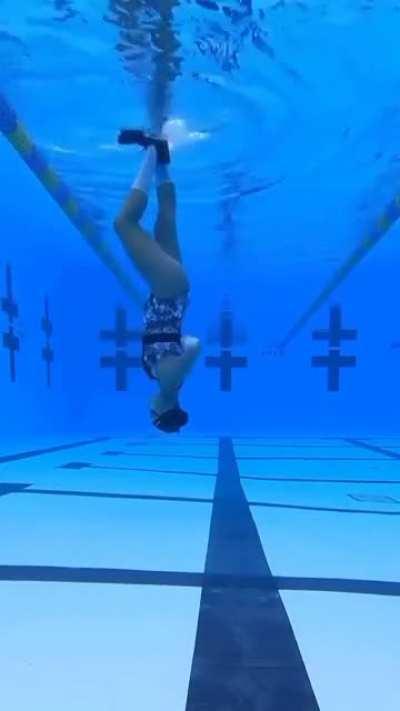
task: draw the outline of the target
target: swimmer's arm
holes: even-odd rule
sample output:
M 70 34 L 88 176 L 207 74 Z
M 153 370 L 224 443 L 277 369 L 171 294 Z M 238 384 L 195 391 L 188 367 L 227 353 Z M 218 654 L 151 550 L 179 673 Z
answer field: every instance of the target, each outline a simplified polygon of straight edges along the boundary
M 182 344 L 184 348 L 184 353 L 180 356 L 173 356 L 164 358 L 158 365 L 158 374 L 161 390 L 177 390 L 190 372 L 201 351 L 201 344 L 199 339 L 191 336 L 184 336 L 182 339 Z

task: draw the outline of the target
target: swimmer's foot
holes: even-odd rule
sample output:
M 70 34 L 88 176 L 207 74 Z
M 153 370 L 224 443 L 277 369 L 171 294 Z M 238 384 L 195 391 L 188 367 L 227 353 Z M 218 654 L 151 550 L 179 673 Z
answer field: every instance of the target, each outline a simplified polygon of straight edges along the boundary
M 118 137 L 118 143 L 124 145 L 129 145 L 133 144 L 141 146 L 144 148 L 154 146 L 156 150 L 159 163 L 164 164 L 170 163 L 170 154 L 168 142 L 166 139 L 147 133 L 145 131 L 138 129 L 122 129 Z

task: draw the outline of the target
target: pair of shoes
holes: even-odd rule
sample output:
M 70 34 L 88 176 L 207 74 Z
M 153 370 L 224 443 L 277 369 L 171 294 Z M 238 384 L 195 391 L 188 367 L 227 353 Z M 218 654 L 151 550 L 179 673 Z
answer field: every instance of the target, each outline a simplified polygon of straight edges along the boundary
M 170 163 L 170 154 L 168 142 L 166 139 L 145 132 L 145 131 L 138 129 L 122 129 L 118 137 L 118 143 L 124 145 L 130 145 L 135 144 L 147 148 L 151 146 L 155 147 L 157 153 L 158 161 L 161 163 L 166 164 Z

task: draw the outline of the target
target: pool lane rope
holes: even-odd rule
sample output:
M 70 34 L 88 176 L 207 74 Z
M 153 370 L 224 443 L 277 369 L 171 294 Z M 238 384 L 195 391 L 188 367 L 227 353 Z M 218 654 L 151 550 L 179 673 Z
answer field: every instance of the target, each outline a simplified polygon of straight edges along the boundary
M 400 193 L 398 193 L 386 208 L 370 232 L 355 248 L 334 273 L 320 293 L 290 329 L 285 337 L 279 344 L 278 349 L 283 351 L 316 312 L 328 299 L 337 288 L 376 245 L 400 217 Z
M 114 275 L 131 298 L 138 306 L 143 307 L 144 297 L 134 284 L 129 275 L 112 252 L 103 237 L 100 229 L 75 198 L 65 183 L 49 164 L 44 156 L 39 150 L 18 118 L 14 110 L 0 92 L 0 130 L 3 134 L 61 209 L 70 221 L 78 230 L 103 263 Z

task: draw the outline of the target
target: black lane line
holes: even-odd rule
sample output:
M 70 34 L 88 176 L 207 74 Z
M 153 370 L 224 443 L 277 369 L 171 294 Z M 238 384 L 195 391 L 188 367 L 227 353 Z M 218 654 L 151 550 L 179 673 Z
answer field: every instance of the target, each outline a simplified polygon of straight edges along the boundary
M 361 448 L 381 454 L 385 455 L 387 459 L 388 457 L 396 460 L 400 460 L 400 454 L 393 451 L 392 450 L 369 444 L 360 439 L 352 438 L 346 438 L 345 441 L 355 447 Z
M 3 493 L 0 484 L 0 496 L 3 494 L 24 494 L 60 496 L 91 498 L 123 499 L 128 500 L 158 501 L 190 503 L 198 503 L 213 504 L 213 498 L 193 497 L 188 497 L 164 495 L 128 494 L 109 492 L 97 492 L 73 490 L 26 488 L 25 487 L 30 485 L 21 485 L 11 486 Z M 334 508 L 309 506 L 305 505 L 285 504 L 257 501 L 249 501 L 248 505 L 254 507 L 262 507 L 284 509 L 355 514 L 383 515 L 392 516 L 400 516 L 400 512 L 383 511 L 379 510 Z
M 22 493 L 24 489 L 30 486 L 30 484 L 16 483 L 0 483 L 0 496 L 8 495 L 12 493 Z
M 104 568 L 83 568 L 52 566 L 0 565 L 0 581 L 43 582 L 78 583 L 111 584 L 138 585 L 145 585 L 189 587 L 200 587 L 203 581 L 203 575 L 199 573 L 156 571 Z
M 115 493 L 68 490 L 58 490 L 30 488 L 13 492 L 16 493 L 40 495 L 63 496 L 95 498 L 120 499 L 127 500 L 161 501 L 170 502 L 197 503 L 204 503 L 211 504 L 214 499 L 195 497 L 184 497 L 164 495 L 130 494 Z M 0 491 L 1 496 L 1 488 Z
M 145 439 L 144 438 L 135 440 L 124 437 L 114 437 L 114 439 L 119 441 L 126 440 L 126 444 L 135 444 L 140 441 L 147 445 L 147 444 L 167 446 L 183 445 L 214 444 L 218 449 L 219 437 L 206 436 L 197 438 L 191 438 L 181 435 L 177 436 L 175 435 L 170 439 L 164 439 L 164 436 L 160 437 L 149 437 Z
M 240 441 L 247 441 L 254 442 L 252 441 L 262 440 L 265 442 L 284 442 L 291 443 L 291 437 L 287 436 L 278 437 L 280 436 L 273 437 L 257 436 L 247 436 L 239 435 L 237 436 L 232 436 L 232 441 L 234 445 Z M 310 442 L 314 443 L 322 441 L 342 441 L 344 437 L 314 437 L 310 438 L 306 437 L 295 437 L 296 441 L 305 443 Z
M 348 462 L 361 461 L 387 461 L 387 457 L 323 457 L 267 456 L 236 456 L 237 461 L 305 461 L 309 462 L 313 461 L 326 462 L 340 462 L 344 461 Z M 104 451 L 101 456 L 114 456 L 141 457 L 164 458 L 186 459 L 205 460 L 210 460 L 215 461 L 218 456 L 204 455 L 178 454 L 172 454 L 145 452 L 129 452 L 117 450 Z M 400 454 L 398 458 L 400 459 Z
M 203 573 L 189 572 L 141 570 L 105 568 L 82 568 L 51 566 L 0 565 L 0 581 L 9 582 L 38 582 L 140 585 L 179 587 L 231 589 L 253 589 L 257 591 L 271 591 L 284 590 L 330 592 L 376 595 L 400 596 L 400 582 L 331 578 L 281 577 L 217 575 L 207 575 Z
M 400 484 L 400 480 L 385 480 L 363 479 L 332 479 L 310 478 L 279 477 L 249 476 L 240 476 L 241 480 L 251 480 L 275 482 L 285 482 L 306 483 L 339 484 L 386 484 L 384 485 L 393 484 Z
M 223 437 L 220 442 L 219 469 L 216 486 L 205 572 L 206 576 L 222 575 L 235 576 L 244 580 L 255 575 L 264 582 L 268 581 L 269 589 L 234 587 L 226 587 L 216 584 L 202 589 L 198 626 L 189 687 L 186 711 L 261 709 L 279 711 L 317 711 L 318 707 L 290 622 L 278 591 L 273 584 L 273 580 L 250 509 L 241 486 L 231 440 Z
M 248 480 L 282 482 L 313 483 L 357 484 L 400 484 L 400 480 L 348 479 L 329 479 L 290 477 L 271 477 L 257 476 L 241 475 L 240 480 Z M 216 478 L 216 474 L 186 470 L 171 470 L 135 467 L 114 466 L 96 465 L 88 463 L 76 463 L 72 462 L 58 467 L 58 468 L 67 469 L 81 469 L 85 468 L 124 471 L 134 471 L 155 473 L 181 475 L 203 476 Z
M 20 452 L 12 455 L 0 456 L 0 464 L 36 457 L 55 452 L 76 448 L 109 440 L 109 437 L 95 438 L 97 439 L 88 440 L 46 448 L 28 451 Z
M 235 449 L 235 453 L 238 448 L 268 448 L 287 449 L 285 448 L 294 449 L 314 449 L 345 450 L 349 451 L 350 448 L 348 444 L 319 444 L 315 443 L 307 444 L 306 443 L 300 444 L 292 444 L 288 442 L 283 443 L 273 442 L 262 443 L 258 442 L 252 443 L 239 442 L 234 440 L 233 443 Z
M 187 442 L 183 441 L 171 442 L 163 442 L 161 447 L 174 447 L 178 448 L 199 447 L 207 447 L 211 449 L 214 448 L 217 454 L 218 450 L 218 441 L 212 441 L 208 442 L 206 439 L 201 441 L 195 442 Z M 156 442 L 143 442 L 137 443 L 127 441 L 124 446 L 138 446 L 141 444 L 146 447 L 150 445 L 153 446 L 157 446 Z M 343 444 L 342 446 L 344 449 L 345 447 Z
M 390 596 L 400 596 L 400 582 L 344 579 L 336 578 L 331 579 L 327 578 L 314 578 L 276 577 L 275 580 L 278 589 L 282 590 L 322 592 L 332 592 Z
M 332 507 L 322 507 L 302 505 L 292 504 L 287 504 L 267 502 L 258 502 L 248 501 L 249 506 L 271 508 L 278 509 L 301 510 L 305 511 L 326 512 L 350 514 L 376 515 L 391 516 L 400 516 L 400 511 L 387 511 L 377 510 L 340 508 Z
M 216 474 L 196 471 L 184 470 L 170 470 L 138 467 L 118 466 L 110 466 L 96 465 L 88 463 L 71 463 L 59 466 L 58 468 L 67 469 L 79 469 L 86 468 L 99 470 L 116 471 L 130 471 L 152 473 L 156 473 L 178 475 L 185 475 L 207 477 L 216 478 Z
M 217 461 L 217 454 L 213 455 L 202 455 L 180 454 L 170 454 L 154 452 L 128 452 L 116 450 L 115 451 L 106 451 L 102 453 L 102 456 L 126 456 L 130 458 L 135 457 L 167 458 L 174 459 L 187 459 L 206 460 Z
M 234 442 L 235 451 L 239 448 L 253 448 L 300 449 L 330 449 L 349 450 L 350 448 L 348 444 L 327 445 L 325 444 L 317 445 L 319 444 L 293 444 L 287 443 L 283 444 L 279 443 L 255 443 L 249 444 L 238 442 Z M 217 451 L 218 442 L 212 442 L 210 443 L 206 441 L 190 442 L 181 442 L 166 442 L 161 445 L 164 447 L 190 447 L 188 446 L 200 447 L 204 446 L 210 448 L 214 447 Z M 157 444 L 155 443 L 143 442 L 126 442 L 124 446 L 133 446 L 135 447 L 141 445 L 145 446 Z
M 343 462 L 366 461 L 370 461 L 374 462 L 381 461 L 388 461 L 387 457 L 315 457 L 294 457 L 286 456 L 267 457 L 253 456 L 255 457 L 247 456 L 236 456 L 237 461 L 305 461 L 310 462 L 314 461 L 323 462 Z

